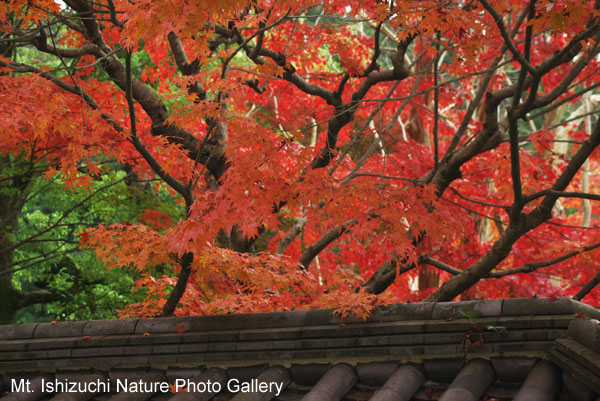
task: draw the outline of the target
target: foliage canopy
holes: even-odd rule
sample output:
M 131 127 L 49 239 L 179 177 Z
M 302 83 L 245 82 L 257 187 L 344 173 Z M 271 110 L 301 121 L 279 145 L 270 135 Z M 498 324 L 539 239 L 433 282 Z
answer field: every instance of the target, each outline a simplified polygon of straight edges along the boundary
M 31 241 L 45 228 L 14 220 L 26 203 L 20 196 L 46 180 L 61 180 L 66 198 L 124 179 L 129 185 L 145 181 L 143 192 L 164 194 L 145 198 L 135 214 L 115 201 L 109 213 L 94 211 L 86 229 L 78 231 L 80 249 L 89 248 L 110 268 L 127 268 L 137 274 L 136 289 L 143 289 L 145 300 L 127 305 L 122 315 L 186 314 L 259 311 L 332 306 L 364 317 L 375 303 L 529 296 L 585 296 L 598 280 L 598 157 L 594 152 L 600 143 L 600 126 L 597 122 L 600 38 L 600 1 L 564 0 L 390 1 L 261 1 L 65 0 L 10 0 L 0 5 L 0 121 L 2 178 L 3 215 L 0 270 L 13 265 L 21 241 L 11 234 L 25 226 L 33 230 L 24 240 Z M 598 302 L 599 292 L 590 292 L 589 302 Z

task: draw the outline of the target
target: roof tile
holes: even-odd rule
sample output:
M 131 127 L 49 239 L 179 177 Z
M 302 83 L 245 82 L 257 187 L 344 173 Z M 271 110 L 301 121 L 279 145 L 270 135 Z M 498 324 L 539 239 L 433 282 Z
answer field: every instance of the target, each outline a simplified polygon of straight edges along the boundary
M 302 401 L 339 401 L 354 385 L 358 378 L 354 367 L 347 364 L 343 363 L 334 366 L 330 369 L 326 373 L 312 389 L 308 394 L 302 398 Z
M 523 385 L 513 400 L 514 401 L 528 401 L 532 400 L 541 401 L 554 401 L 560 390 L 562 381 L 560 371 L 556 366 L 547 361 L 538 361 L 527 377 Z
M 576 318 L 569 323 L 568 330 L 568 335 L 574 339 L 597 352 L 600 352 L 600 322 L 594 319 Z
M 410 364 L 399 366 L 385 383 L 375 394 L 370 401 L 409 401 L 421 386 L 426 379 L 421 366 Z
M 273 375 L 289 384 L 276 401 L 298 401 L 302 398 L 351 401 L 372 398 L 376 400 L 426 400 L 437 394 L 444 399 L 477 399 L 483 390 L 491 397 L 510 399 L 517 393 L 537 362 L 550 357 L 563 371 L 565 386 L 559 386 L 561 400 L 588 401 L 600 388 L 600 363 L 597 359 L 598 323 L 587 319 L 574 319 L 566 339 L 567 326 L 576 313 L 583 312 L 591 317 L 600 317 L 596 309 L 568 299 L 535 299 L 531 300 L 502 300 L 396 305 L 377 308 L 367 322 L 354 318 L 344 320 L 327 310 L 284 312 L 261 314 L 79 322 L 0 326 L 0 374 L 5 373 L 4 384 L 11 372 L 30 371 L 40 376 L 45 370 L 53 375 L 68 369 L 84 369 L 83 374 L 107 374 L 112 378 L 120 377 L 139 378 L 155 374 L 172 383 L 178 378 L 192 381 L 197 386 L 205 375 L 221 376 L 223 382 L 236 377 L 246 381 Z M 214 394 L 183 392 L 176 395 L 165 393 L 139 395 L 134 399 L 158 401 L 208 401 Z M 269 401 L 275 394 L 230 394 L 225 386 L 218 399 Z M 131 399 L 126 393 L 112 394 L 95 395 L 94 401 Z M 542 380 L 553 379 L 547 371 L 541 374 Z M 488 384 L 490 369 L 495 380 Z

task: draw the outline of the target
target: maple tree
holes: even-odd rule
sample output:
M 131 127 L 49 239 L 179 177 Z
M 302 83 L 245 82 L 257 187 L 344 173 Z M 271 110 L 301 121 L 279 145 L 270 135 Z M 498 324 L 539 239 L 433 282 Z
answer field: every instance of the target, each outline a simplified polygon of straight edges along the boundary
M 597 122 L 600 34 L 600 1 L 564 0 L 390 1 L 168 1 L 9 0 L 0 7 L 2 58 L 0 62 L 0 133 L 4 141 L 0 158 L 19 158 L 38 167 L 45 178 L 60 177 L 67 191 L 91 188 L 114 165 L 170 191 L 177 214 L 158 205 L 145 207 L 140 220 L 98 225 L 79 234 L 81 248 L 90 248 L 110 267 L 129 267 L 141 275 L 135 285 L 147 298 L 124 309 L 122 315 L 186 314 L 331 306 L 363 317 L 375 303 L 529 296 L 574 296 L 598 303 L 598 214 L 596 146 L 600 145 L 600 126 Z

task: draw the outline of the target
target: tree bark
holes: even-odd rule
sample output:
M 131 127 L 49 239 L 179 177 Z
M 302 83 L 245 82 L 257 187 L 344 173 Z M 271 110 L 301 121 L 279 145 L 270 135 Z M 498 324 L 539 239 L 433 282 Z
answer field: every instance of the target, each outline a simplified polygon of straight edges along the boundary
M 0 250 L 5 250 L 0 252 L 0 272 L 9 270 L 13 263 L 14 250 L 12 246 L 11 236 L 17 232 L 18 218 L 31 188 L 31 183 L 35 174 L 32 166 L 22 159 L 15 159 L 10 156 L 0 157 L 1 174 L 9 176 L 13 178 L 0 181 Z M 13 288 L 11 273 L 0 274 L 0 323 L 11 323 L 15 316 L 16 310 L 24 305 L 22 301 L 25 295 Z

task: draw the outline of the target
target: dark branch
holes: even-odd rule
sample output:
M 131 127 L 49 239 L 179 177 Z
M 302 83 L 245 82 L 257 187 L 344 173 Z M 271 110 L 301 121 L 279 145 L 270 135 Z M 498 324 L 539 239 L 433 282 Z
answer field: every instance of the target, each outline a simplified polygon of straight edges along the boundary
M 538 72 L 520 52 L 515 45 L 512 40 L 505 26 L 501 16 L 493 7 L 487 0 L 479 0 L 482 5 L 489 13 L 493 17 L 494 21 L 497 26 L 504 41 L 510 51 L 513 55 L 519 62 L 530 74 L 534 75 L 538 75 Z
M 187 210 L 192 205 L 193 199 L 190 188 L 189 188 L 168 173 L 163 168 L 141 141 L 137 133 L 137 125 L 135 115 L 135 109 L 132 94 L 131 63 L 131 51 L 126 51 L 126 99 L 128 106 L 131 129 L 131 136 L 130 141 L 136 149 L 156 174 L 166 183 L 183 197 L 185 201 Z
M 569 259 L 580 254 L 591 251 L 600 247 L 600 242 L 587 246 L 575 251 L 569 252 L 560 256 L 547 261 L 539 262 L 533 262 L 527 263 L 518 267 L 488 273 L 482 278 L 492 278 L 497 279 L 516 274 L 525 274 L 533 272 L 539 269 L 551 266 Z M 455 276 L 461 274 L 463 270 L 455 268 L 438 260 L 431 258 L 427 253 L 419 256 L 419 263 L 427 264 L 449 273 Z
M 372 71 L 376 71 L 378 68 L 377 60 L 381 53 L 380 48 L 380 36 L 381 28 L 384 22 L 380 22 L 377 26 L 375 30 L 374 39 L 374 48 L 373 55 L 371 61 L 369 65 L 364 72 L 364 76 L 368 76 Z
M 296 222 L 280 242 L 275 253 L 279 255 L 284 253 L 287 248 L 292 241 L 301 233 L 303 228 L 307 221 L 307 219 L 304 215 L 303 217 L 299 218 Z
M 356 219 L 351 219 L 346 221 L 340 226 L 336 226 L 331 229 L 326 233 L 317 241 L 308 248 L 302 255 L 299 260 L 299 262 L 304 268 L 308 268 L 314 258 L 324 249 L 331 243 L 337 239 L 343 234 L 349 230 L 353 225 L 357 223 Z
M 529 213 L 519 215 L 517 218 L 511 219 L 510 223 L 490 250 L 484 254 L 481 258 L 459 274 L 445 282 L 438 290 L 428 297 L 425 301 L 449 301 L 473 285 L 488 274 L 510 253 L 514 244 L 521 236 L 549 220 L 552 216 L 552 210 L 559 196 L 555 192 L 551 192 L 544 197 L 540 205 Z M 577 151 L 553 186 L 553 191 L 562 192 L 570 183 L 575 175 L 592 153 L 600 144 L 600 124 L 597 120 L 594 130 L 590 136 Z
M 580 301 L 588 294 L 599 284 L 600 284 L 600 273 L 598 273 L 572 298 L 579 301 Z
M 524 197 L 526 202 L 530 202 L 541 197 L 550 195 L 558 197 L 586 199 L 600 201 L 600 194 L 593 194 L 581 192 L 558 191 L 551 189 L 546 189 Z
M 188 280 L 191 273 L 191 264 L 193 261 L 193 253 L 187 252 L 182 257 L 180 265 L 181 265 L 181 269 L 179 273 L 178 280 L 175 286 L 169 296 L 163 308 L 162 317 L 172 316 L 181 298 L 185 292 Z

